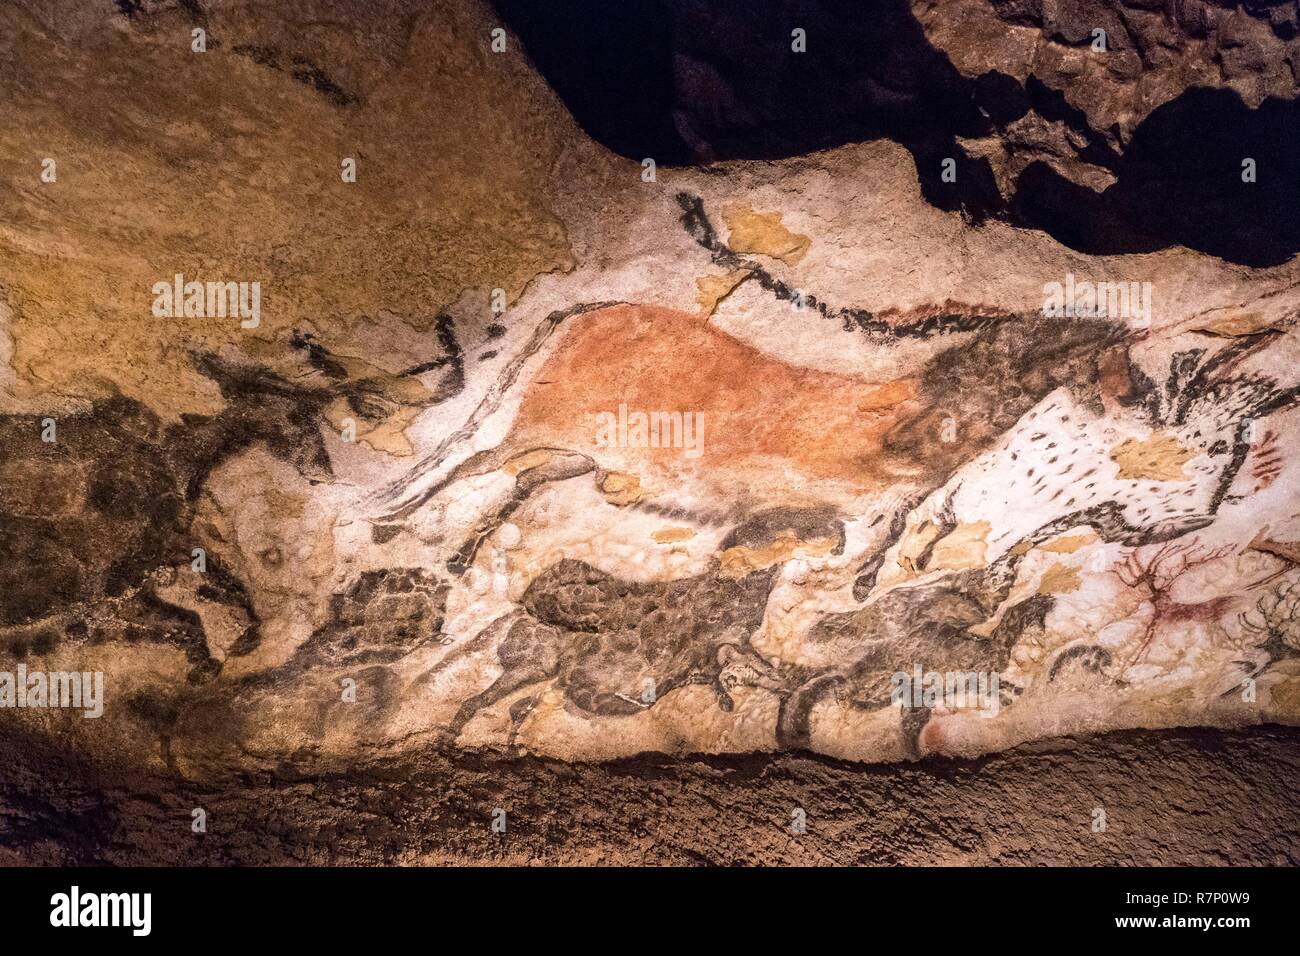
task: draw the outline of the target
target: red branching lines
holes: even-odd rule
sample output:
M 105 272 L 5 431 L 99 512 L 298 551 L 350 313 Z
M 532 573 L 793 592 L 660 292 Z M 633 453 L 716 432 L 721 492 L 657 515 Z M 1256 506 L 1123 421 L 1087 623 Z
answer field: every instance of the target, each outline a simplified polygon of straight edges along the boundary
M 1166 543 L 1153 552 L 1142 553 L 1144 548 L 1135 549 L 1115 564 L 1113 571 L 1128 588 L 1145 590 L 1154 613 L 1147 624 L 1139 647 L 1128 663 L 1131 668 L 1145 657 L 1161 623 L 1187 621 L 1212 621 L 1218 618 L 1232 601 L 1231 597 L 1221 597 L 1202 602 L 1184 603 L 1174 599 L 1170 593 L 1178 579 L 1193 569 L 1223 557 L 1235 550 L 1232 545 L 1213 550 L 1205 549 L 1194 541 L 1187 543 Z

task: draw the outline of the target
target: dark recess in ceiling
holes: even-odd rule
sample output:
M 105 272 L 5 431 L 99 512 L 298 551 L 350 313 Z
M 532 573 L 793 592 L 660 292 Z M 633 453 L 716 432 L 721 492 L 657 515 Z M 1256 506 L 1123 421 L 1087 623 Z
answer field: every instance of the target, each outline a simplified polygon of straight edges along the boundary
M 943 52 L 931 46 L 905 0 L 565 0 L 494 0 L 504 21 L 586 132 L 613 151 L 638 161 L 650 156 L 661 165 L 705 164 L 724 159 L 775 159 L 870 139 L 889 138 L 910 150 L 926 201 L 977 222 L 991 216 L 1045 231 L 1072 248 L 1094 253 L 1134 253 L 1180 244 L 1236 262 L 1257 266 L 1283 263 L 1300 250 L 1300 114 L 1295 103 L 1271 100 L 1252 111 L 1230 90 L 1193 89 L 1155 111 L 1137 130 L 1123 156 L 1062 95 L 1031 76 L 1025 84 L 998 72 L 963 78 Z M 1000 194 L 987 161 L 966 153 L 957 140 L 996 135 L 1031 110 L 1078 133 L 1078 158 L 1114 172 L 1117 182 L 1101 194 L 1073 183 L 1044 161 L 1026 167 L 1010 196 Z M 1243 155 L 1256 161 L 1257 181 L 1247 184 L 1240 179 Z M 791 30 L 805 29 L 809 52 L 792 52 Z M 956 183 L 941 180 L 946 157 L 956 161 Z

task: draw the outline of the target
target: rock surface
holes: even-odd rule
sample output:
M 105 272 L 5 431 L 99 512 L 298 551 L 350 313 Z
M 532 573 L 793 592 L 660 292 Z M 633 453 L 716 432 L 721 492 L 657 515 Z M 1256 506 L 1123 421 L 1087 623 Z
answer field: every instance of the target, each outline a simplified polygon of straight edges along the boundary
M 1037 805 L 1043 768 L 1113 781 L 1128 743 L 1228 792 L 1247 771 L 1201 741 L 1224 740 L 1272 766 L 1300 723 L 1300 377 L 1295 4 L 878 2 L 868 18 L 839 3 L 652 3 L 582 21 L 583 4 L 547 19 L 522 3 L 323 0 L 282 11 L 234 2 L 13 2 L 0 7 L 0 95 L 14 107 L 0 137 L 0 517 L 0 672 L 103 672 L 103 716 L 41 706 L 0 708 L 4 733 L 121 776 L 104 802 L 134 805 L 149 788 L 206 793 L 263 830 L 277 801 L 317 800 L 297 779 L 334 780 L 341 800 L 401 803 L 446 767 L 473 791 L 491 760 L 522 794 L 532 774 L 618 795 L 640 774 L 698 800 L 714 785 L 749 800 L 765 781 L 823 780 L 826 817 L 855 779 L 889 780 L 935 808 L 1010 772 Z M 82 828 L 66 800 L 0 842 L 45 859 L 170 859 L 209 852 Z M 1044 850 L 1013 840 L 997 851 L 923 839 L 888 852 L 793 848 L 774 831 L 752 860 L 1049 860 Z M 1296 863 L 1295 820 L 1270 790 L 1228 857 Z M 461 859 L 496 852 L 465 841 L 403 849 L 387 829 L 338 850 L 336 859 Z M 1082 834 L 1060 860 L 1206 862 L 1214 851 L 1149 837 L 1129 851 L 1091 847 Z M 260 284 L 258 314 L 201 301 L 165 316 L 179 282 Z M 1025 742 L 1133 728 L 1253 728 L 1227 736 L 1105 737 L 1044 756 Z M 210 861 L 322 860 L 324 836 L 264 851 L 215 840 Z M 1125 805 L 1149 815 L 1180 775 L 1147 769 Z M 610 860 L 594 841 L 508 851 L 529 859 Z M 727 857 L 699 833 L 656 851 L 673 861 Z M 895 761 L 986 755 L 1021 747 L 959 770 L 897 767 Z M 414 832 L 429 804 L 391 826 Z
M 0 742 L 9 773 L 0 783 L 0 863 L 79 865 L 699 865 L 979 866 L 983 865 L 1208 866 L 1295 866 L 1300 860 L 1300 832 L 1293 806 L 1300 768 L 1295 730 L 1266 729 L 1243 733 L 1208 731 L 1134 732 L 1024 746 L 976 761 L 946 760 L 891 766 L 848 764 L 810 755 L 646 756 L 601 764 L 424 753 L 331 775 L 301 774 L 290 766 L 209 787 L 166 776 L 94 768 L 72 755 L 38 745 Z M 206 833 L 192 833 L 193 809 L 206 811 Z M 505 833 L 491 829 L 498 810 L 504 810 Z M 792 831 L 799 818 L 807 832 Z

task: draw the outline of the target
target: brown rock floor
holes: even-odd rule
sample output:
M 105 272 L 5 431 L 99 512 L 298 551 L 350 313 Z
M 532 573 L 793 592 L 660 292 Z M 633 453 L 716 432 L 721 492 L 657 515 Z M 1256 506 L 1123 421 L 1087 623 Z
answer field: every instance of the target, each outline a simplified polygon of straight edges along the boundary
M 305 776 L 288 769 L 209 788 L 159 776 L 105 770 L 33 740 L 0 739 L 0 864 L 6 864 L 626 864 L 932 864 L 1235 865 L 1300 863 L 1300 729 L 1269 727 L 1246 732 L 1195 730 L 1127 732 L 1029 745 L 978 760 L 866 767 L 804 755 L 671 758 L 653 755 L 603 765 L 574 765 L 533 758 L 449 756 L 433 751 L 340 774 Z M 508 833 L 492 834 L 489 821 L 494 807 L 508 809 Z M 806 810 L 809 832 L 796 838 L 789 830 L 794 807 Z M 207 810 L 208 833 L 190 832 L 194 807 Z M 1106 832 L 1091 832 L 1094 807 L 1107 813 Z

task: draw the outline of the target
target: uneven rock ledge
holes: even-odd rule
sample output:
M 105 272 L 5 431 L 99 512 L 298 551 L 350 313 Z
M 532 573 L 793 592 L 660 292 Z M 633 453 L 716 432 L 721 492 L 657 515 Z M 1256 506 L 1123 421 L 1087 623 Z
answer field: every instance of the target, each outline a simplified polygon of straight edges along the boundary
M 1204 730 L 1138 731 L 1037 742 L 977 760 L 931 760 L 916 764 L 862 766 L 807 754 L 680 758 L 650 754 L 599 765 L 527 757 L 508 759 L 428 751 L 334 775 L 305 776 L 288 767 L 219 787 L 198 787 L 173 777 L 95 768 L 86 759 L 30 740 L 0 739 L 0 759 L 12 770 L 0 784 L 0 863 L 53 864 L 650 864 L 848 864 L 1295 865 L 1300 862 L 1300 821 L 1293 804 L 1300 781 L 1300 729 L 1268 727 L 1245 733 Z M 192 833 L 193 809 L 206 810 L 207 833 Z M 492 812 L 506 809 L 506 834 L 491 831 Z M 807 833 L 791 833 L 794 810 L 806 813 Z M 1093 832 L 1098 807 L 1105 813 L 1105 831 Z

